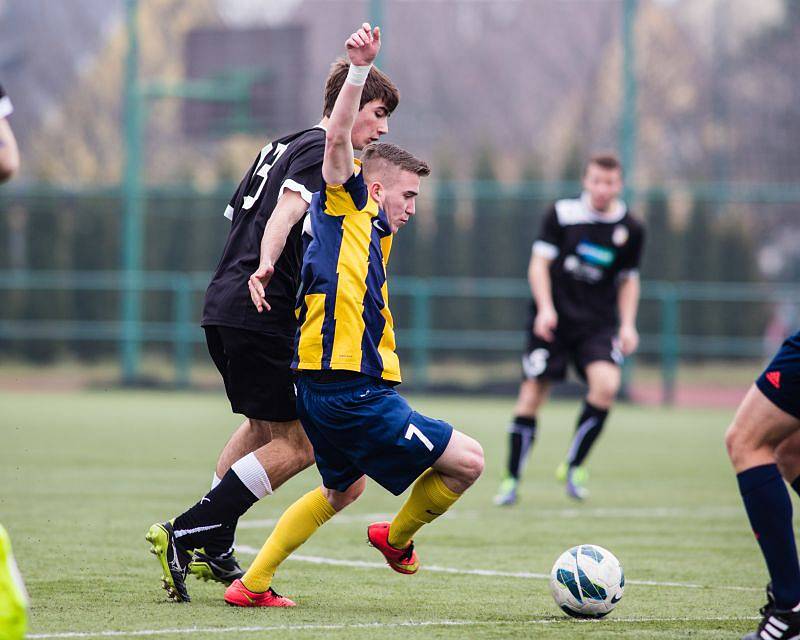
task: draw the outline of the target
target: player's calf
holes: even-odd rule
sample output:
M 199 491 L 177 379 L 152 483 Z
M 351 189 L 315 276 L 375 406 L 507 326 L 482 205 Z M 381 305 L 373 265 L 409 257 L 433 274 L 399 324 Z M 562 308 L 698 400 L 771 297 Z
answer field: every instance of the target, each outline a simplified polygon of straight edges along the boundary
M 366 478 L 362 476 L 342 491 L 319 487 L 299 499 L 284 512 L 270 536 L 241 580 L 234 581 L 226 592 L 225 598 L 228 603 L 243 606 L 292 606 L 283 604 L 275 604 L 269 595 L 256 603 L 246 604 L 257 594 L 269 594 L 273 577 L 279 566 L 291 553 L 299 547 L 321 526 L 342 509 L 353 502 L 362 494 L 366 484 Z
M 776 460 L 782 476 L 792 487 L 797 494 L 800 495 L 800 431 L 784 440 L 775 450 Z
M 222 478 L 236 461 L 270 443 L 272 439 L 271 423 L 268 421 L 246 418 L 231 436 L 220 454 L 215 472 L 218 477 Z

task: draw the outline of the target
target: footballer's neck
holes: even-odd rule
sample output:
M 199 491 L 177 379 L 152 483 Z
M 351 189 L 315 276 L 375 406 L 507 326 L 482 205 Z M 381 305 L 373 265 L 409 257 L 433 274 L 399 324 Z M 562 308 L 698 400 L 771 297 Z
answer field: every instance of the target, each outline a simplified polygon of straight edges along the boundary
M 316 127 L 323 128 L 326 132 L 329 126 L 329 118 L 328 116 L 324 116 L 321 120 L 316 126 Z
M 589 206 L 592 212 L 596 215 L 600 217 L 610 217 L 616 214 L 619 206 L 618 199 L 611 200 L 604 208 L 600 208 L 589 198 Z

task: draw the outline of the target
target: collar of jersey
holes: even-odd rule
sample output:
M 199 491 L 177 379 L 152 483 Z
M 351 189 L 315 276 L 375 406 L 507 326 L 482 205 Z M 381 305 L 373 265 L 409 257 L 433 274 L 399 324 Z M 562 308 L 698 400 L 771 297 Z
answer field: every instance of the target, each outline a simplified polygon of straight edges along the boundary
M 627 207 L 625 203 L 617 198 L 612 205 L 613 213 L 602 214 L 593 209 L 591 205 L 591 200 L 588 192 L 584 191 L 581 195 L 580 199 L 586 211 L 590 218 L 597 222 L 612 223 L 618 222 L 624 217 L 627 212 Z

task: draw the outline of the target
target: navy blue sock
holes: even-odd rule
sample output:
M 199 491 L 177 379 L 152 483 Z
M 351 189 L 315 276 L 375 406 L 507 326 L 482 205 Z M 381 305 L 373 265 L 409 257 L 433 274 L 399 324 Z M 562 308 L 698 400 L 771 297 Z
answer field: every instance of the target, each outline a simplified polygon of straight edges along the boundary
M 753 530 L 766 562 L 772 584 L 776 605 L 780 609 L 789 609 L 795 607 L 800 601 L 800 569 L 792 523 L 792 507 L 789 495 L 776 464 L 753 467 L 736 475 L 741 495 Z

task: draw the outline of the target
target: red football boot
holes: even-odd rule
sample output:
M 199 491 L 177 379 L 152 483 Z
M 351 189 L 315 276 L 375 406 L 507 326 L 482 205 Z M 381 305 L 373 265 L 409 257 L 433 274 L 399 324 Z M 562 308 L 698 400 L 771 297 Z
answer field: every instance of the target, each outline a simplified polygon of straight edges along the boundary
M 381 522 L 368 525 L 368 543 L 377 549 L 382 553 L 390 567 L 397 572 L 408 575 L 416 573 L 420 566 L 419 560 L 415 551 L 413 541 L 405 549 L 398 549 L 389 544 L 388 539 L 390 524 L 389 522 Z
M 237 579 L 227 588 L 224 594 L 224 600 L 230 605 L 244 607 L 292 607 L 296 606 L 295 602 L 278 594 L 270 587 L 266 592 L 260 593 L 252 592 L 245 587 L 241 580 Z

